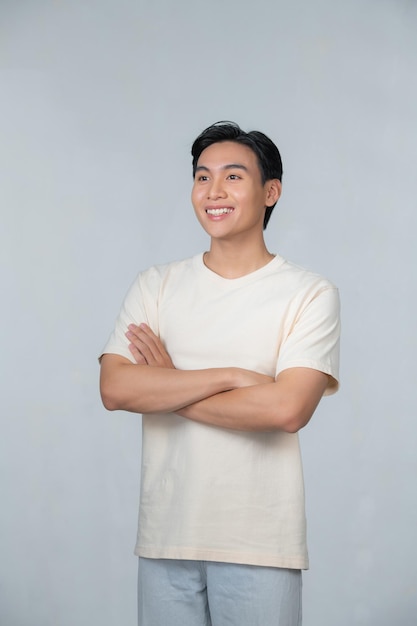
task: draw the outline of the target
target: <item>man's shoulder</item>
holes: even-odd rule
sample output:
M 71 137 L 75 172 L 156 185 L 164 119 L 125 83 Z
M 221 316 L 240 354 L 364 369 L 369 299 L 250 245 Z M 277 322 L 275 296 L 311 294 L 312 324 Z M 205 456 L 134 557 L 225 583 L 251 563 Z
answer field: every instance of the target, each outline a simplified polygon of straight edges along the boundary
M 306 288 L 313 287 L 317 289 L 337 289 L 335 285 L 327 278 L 322 275 L 286 259 L 282 259 L 282 262 L 279 267 L 279 271 L 283 279 L 294 285 Z
M 151 266 L 144 270 L 138 271 L 137 280 L 141 285 L 145 284 L 154 285 L 194 270 L 194 268 L 198 265 L 198 261 L 201 257 L 201 254 L 179 260 L 175 260 L 167 263 L 156 264 Z

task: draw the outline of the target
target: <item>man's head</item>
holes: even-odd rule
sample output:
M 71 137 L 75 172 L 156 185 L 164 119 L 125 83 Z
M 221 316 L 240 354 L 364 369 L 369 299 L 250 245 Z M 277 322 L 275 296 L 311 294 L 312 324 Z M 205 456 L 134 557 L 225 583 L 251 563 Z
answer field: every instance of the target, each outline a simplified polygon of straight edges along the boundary
M 193 170 L 193 178 L 195 176 L 198 160 L 202 152 L 207 148 L 213 144 L 223 142 L 235 142 L 245 146 L 252 150 L 256 156 L 263 184 L 269 180 L 277 179 L 281 182 L 283 171 L 281 157 L 278 148 L 266 135 L 259 131 L 255 131 L 245 132 L 234 122 L 221 121 L 214 124 L 205 129 L 197 138 L 192 145 L 191 153 L 193 158 L 192 164 Z M 272 212 L 276 203 L 271 206 L 266 207 L 263 227 L 266 228 Z

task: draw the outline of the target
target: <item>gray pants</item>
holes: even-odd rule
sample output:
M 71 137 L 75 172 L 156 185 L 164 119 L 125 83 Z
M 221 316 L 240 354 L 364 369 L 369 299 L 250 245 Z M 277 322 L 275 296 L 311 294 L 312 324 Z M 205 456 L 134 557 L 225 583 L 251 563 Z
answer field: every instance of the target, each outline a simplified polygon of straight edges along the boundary
M 156 559 L 140 558 L 138 586 L 139 626 L 301 626 L 301 592 L 302 584 L 301 571 L 297 570 L 203 561 Z

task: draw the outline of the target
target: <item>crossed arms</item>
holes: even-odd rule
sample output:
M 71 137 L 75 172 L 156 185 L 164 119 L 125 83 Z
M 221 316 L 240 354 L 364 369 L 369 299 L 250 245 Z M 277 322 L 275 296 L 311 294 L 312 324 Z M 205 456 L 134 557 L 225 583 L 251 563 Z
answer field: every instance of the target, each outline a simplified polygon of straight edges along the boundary
M 253 371 L 233 367 L 196 370 L 177 370 L 162 342 L 145 323 L 138 326 L 130 325 L 126 335 L 130 342 L 129 348 L 137 364 L 123 357 L 112 354 L 104 354 L 101 360 L 100 390 L 104 406 L 109 410 L 124 410 L 140 413 L 174 412 L 188 419 L 202 423 L 225 428 L 247 431 L 265 431 L 282 430 L 288 432 L 296 432 L 306 425 L 312 416 L 328 384 L 328 375 L 320 371 L 308 368 L 297 367 L 282 371 L 276 379 Z
M 130 342 L 129 348 L 137 364 L 123 357 L 113 354 L 104 354 L 101 361 L 100 390 L 104 406 L 110 410 L 124 410 L 136 413 L 176 413 L 188 419 L 225 428 L 248 431 L 265 431 L 282 430 L 295 433 L 308 423 L 316 408 L 328 383 L 328 374 L 313 369 L 298 367 L 284 370 L 275 379 L 260 373 L 235 367 L 217 368 L 197 370 L 179 370 L 175 368 L 169 355 L 160 339 L 144 323 L 139 326 L 130 325 L 126 334 Z

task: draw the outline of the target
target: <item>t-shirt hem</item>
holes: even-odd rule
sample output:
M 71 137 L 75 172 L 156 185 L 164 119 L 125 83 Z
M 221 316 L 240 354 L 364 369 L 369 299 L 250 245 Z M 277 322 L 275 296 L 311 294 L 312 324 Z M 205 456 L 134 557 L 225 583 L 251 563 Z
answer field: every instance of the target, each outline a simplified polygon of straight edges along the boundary
M 309 565 L 308 558 L 297 556 L 292 556 L 273 554 L 266 554 L 240 553 L 218 550 L 211 550 L 177 547 L 179 548 L 165 548 L 136 546 L 135 551 L 135 555 L 140 557 L 158 559 L 195 560 L 220 562 L 251 565 L 257 566 L 276 567 L 291 569 L 300 569 L 305 570 L 309 569 Z

